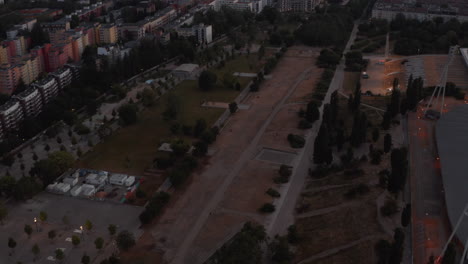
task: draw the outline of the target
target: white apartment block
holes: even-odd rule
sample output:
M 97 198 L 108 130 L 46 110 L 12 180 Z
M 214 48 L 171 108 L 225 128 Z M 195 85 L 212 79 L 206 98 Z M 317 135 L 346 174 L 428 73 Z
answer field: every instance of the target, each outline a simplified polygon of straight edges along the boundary
M 310 12 L 314 10 L 316 6 L 320 5 L 323 1 L 324 0 L 279 0 L 278 3 L 278 8 L 280 12 Z
M 222 8 L 220 7 L 226 6 L 236 10 L 242 11 L 243 10 L 248 10 L 254 13 L 260 13 L 263 9 L 263 7 L 267 5 L 267 0 L 217 0 L 215 6 L 215 10 L 218 11 Z
M 16 96 L 13 97 L 16 99 L 20 102 L 23 111 L 23 115 L 28 117 L 32 117 L 38 115 L 42 110 L 42 98 L 40 93 L 37 87 L 31 87 Z
M 24 119 L 23 111 L 21 105 L 19 101 L 13 99 L 9 101 L 1 106 L 0 107 L 0 120 L 4 131 L 5 130 L 10 130 L 18 128 L 18 124 Z

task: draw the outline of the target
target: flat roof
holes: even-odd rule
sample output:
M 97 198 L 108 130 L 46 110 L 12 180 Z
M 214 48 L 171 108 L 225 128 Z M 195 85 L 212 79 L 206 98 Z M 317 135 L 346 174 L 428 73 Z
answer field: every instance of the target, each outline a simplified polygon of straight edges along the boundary
M 453 228 L 455 226 L 465 206 L 468 202 L 468 118 L 468 105 L 462 105 L 455 108 L 451 111 L 442 115 L 436 125 L 436 135 L 438 151 L 440 159 L 446 206 L 450 222 Z M 468 219 L 464 219 L 457 231 L 456 235 L 463 244 L 468 236 Z

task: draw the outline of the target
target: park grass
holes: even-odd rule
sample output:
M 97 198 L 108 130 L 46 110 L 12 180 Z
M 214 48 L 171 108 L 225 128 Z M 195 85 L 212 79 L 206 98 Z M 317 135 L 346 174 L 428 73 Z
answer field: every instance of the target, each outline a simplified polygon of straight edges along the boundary
M 256 54 L 252 54 L 249 56 L 238 56 L 232 60 L 230 60 L 226 61 L 225 67 L 221 68 L 217 68 L 213 69 L 213 72 L 218 75 L 218 79 L 222 78 L 226 73 L 233 74 L 231 73 L 238 72 L 257 73 L 260 68 L 260 63 Z
M 202 101 L 231 102 L 238 96 L 240 91 L 224 88 L 221 84 L 213 91 L 205 92 L 198 89 L 197 80 L 187 80 L 182 82 L 159 99 L 154 106 L 150 107 L 139 113 L 139 119 L 136 124 L 121 128 L 112 135 L 96 145 L 92 151 L 88 153 L 77 162 L 75 166 L 138 175 L 143 175 L 145 169 L 150 167 L 155 157 L 159 156 L 157 149 L 160 143 L 179 137 L 189 142 L 195 139 L 180 135 L 173 135 L 170 130 L 170 125 L 174 122 L 184 125 L 193 126 L 197 119 L 204 118 L 210 127 L 221 115 L 226 110 L 218 108 L 211 108 L 201 107 Z M 250 68 L 249 64 L 253 63 L 254 70 L 259 66 L 254 63 L 257 57 L 248 58 L 244 56 L 240 56 L 233 60 L 227 61 L 225 68 L 214 70 L 219 80 L 226 72 L 231 73 L 235 71 L 244 72 Z M 168 98 L 170 94 L 175 95 L 180 102 L 179 114 L 176 121 L 164 121 L 162 114 L 168 105 Z M 243 89 L 252 78 L 242 78 L 238 79 Z
M 81 167 L 105 170 L 131 174 L 142 175 L 145 169 L 150 166 L 157 153 L 157 149 L 160 143 L 175 137 L 169 129 L 171 122 L 163 119 L 162 114 L 165 110 L 167 105 L 168 94 L 162 96 L 155 106 L 146 109 L 139 114 L 139 120 L 136 124 L 119 129 L 114 134 L 95 146 L 93 150 L 86 155 L 78 162 L 77 166 Z M 177 122 L 188 125 L 194 125 L 197 119 L 204 118 L 209 125 L 213 124 L 217 119 L 223 113 L 224 109 L 200 107 L 201 102 L 205 99 L 210 100 L 231 102 L 237 96 L 238 92 L 233 90 L 221 89 L 209 92 L 203 92 L 199 91 L 195 81 L 184 81 L 176 87 L 169 93 L 175 95 L 179 98 L 181 106 Z

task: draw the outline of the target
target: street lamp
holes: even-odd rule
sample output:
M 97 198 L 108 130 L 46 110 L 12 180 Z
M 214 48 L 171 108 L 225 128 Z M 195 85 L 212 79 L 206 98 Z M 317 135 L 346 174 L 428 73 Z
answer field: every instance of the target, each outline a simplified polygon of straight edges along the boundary
M 35 217 L 34 216 L 34 221 L 36 228 L 37 233 L 39 231 L 37 222 L 37 218 Z

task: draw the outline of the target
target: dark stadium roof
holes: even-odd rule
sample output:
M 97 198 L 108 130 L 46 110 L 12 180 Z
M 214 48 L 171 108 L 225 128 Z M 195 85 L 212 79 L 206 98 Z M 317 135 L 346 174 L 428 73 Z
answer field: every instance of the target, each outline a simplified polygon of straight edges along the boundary
M 446 204 L 448 215 L 453 228 L 454 227 L 468 201 L 468 105 L 462 105 L 455 108 L 451 111 L 443 115 L 439 120 L 436 126 L 436 134 L 437 144 L 441 165 L 441 170 L 445 193 Z M 463 244 L 468 236 L 468 217 L 465 217 L 457 232 L 457 236 Z

